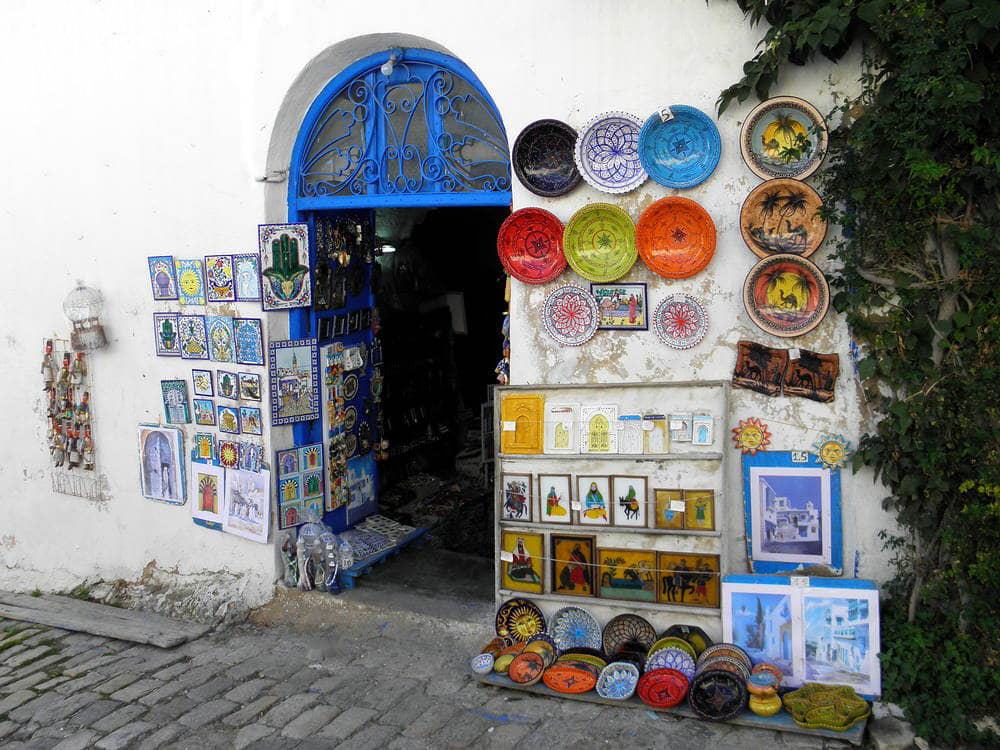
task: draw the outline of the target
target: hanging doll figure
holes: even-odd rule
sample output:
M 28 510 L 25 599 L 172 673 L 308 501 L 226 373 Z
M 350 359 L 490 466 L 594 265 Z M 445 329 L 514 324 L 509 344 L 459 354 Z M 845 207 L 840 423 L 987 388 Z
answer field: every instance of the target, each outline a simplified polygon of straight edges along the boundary
M 57 384 L 65 390 L 68 391 L 71 379 L 70 370 L 70 366 L 71 358 L 69 353 L 64 353 L 62 365 L 59 374 Z
M 54 420 L 58 413 L 58 407 L 57 403 L 56 392 L 54 388 L 50 388 L 48 391 L 49 400 L 48 398 L 47 416 Z
M 73 469 L 80 465 L 81 461 L 81 454 L 80 452 L 81 442 L 79 438 L 79 429 L 69 428 L 66 432 L 66 451 L 68 455 L 68 469 Z
M 65 460 L 65 445 L 61 427 L 56 422 L 55 427 L 55 432 L 50 444 L 50 453 L 55 467 L 63 467 Z
M 84 392 L 80 402 L 77 406 L 75 414 L 75 418 L 78 423 L 89 423 L 90 419 L 89 392 Z
M 84 428 L 84 434 L 82 440 L 82 457 L 84 470 L 94 470 L 95 463 L 94 458 L 94 446 L 90 427 L 89 425 Z
M 46 340 L 43 359 L 40 370 L 42 375 L 44 386 L 43 390 L 47 392 L 53 392 L 55 377 L 55 369 L 53 355 L 53 340 Z
M 82 384 L 87 373 L 87 367 L 84 358 L 84 352 L 78 352 L 72 365 L 70 378 L 73 385 L 80 385 Z

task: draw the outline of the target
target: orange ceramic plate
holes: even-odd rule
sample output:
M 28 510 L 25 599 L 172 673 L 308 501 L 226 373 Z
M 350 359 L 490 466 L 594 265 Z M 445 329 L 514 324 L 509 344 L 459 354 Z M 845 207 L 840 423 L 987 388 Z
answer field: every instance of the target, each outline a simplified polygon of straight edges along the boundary
M 519 684 L 534 684 L 540 679 L 545 668 L 543 657 L 536 653 L 523 653 L 514 658 L 509 667 L 507 673 L 510 680 Z
M 671 196 L 656 201 L 643 212 L 636 226 L 636 242 L 639 254 L 650 269 L 662 277 L 673 279 L 688 278 L 698 273 L 706 267 L 713 257 L 716 245 L 716 229 L 712 218 L 702 206 L 694 201 L 683 197 Z
M 596 685 L 598 677 L 594 672 L 572 663 L 557 663 L 545 671 L 542 679 L 545 685 L 556 692 L 571 694 L 585 693 L 593 689 Z

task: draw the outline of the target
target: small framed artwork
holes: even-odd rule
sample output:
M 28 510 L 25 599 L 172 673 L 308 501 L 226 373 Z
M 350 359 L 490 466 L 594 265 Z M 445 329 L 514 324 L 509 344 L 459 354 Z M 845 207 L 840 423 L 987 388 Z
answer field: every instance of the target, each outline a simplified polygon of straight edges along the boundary
M 304 223 L 291 224 L 271 224 L 259 225 L 259 245 L 262 289 L 263 310 L 280 310 L 310 306 L 312 298 L 309 252 L 308 225 Z
M 214 401 L 211 399 L 193 398 L 194 420 L 196 424 L 202 426 L 216 426 L 216 414 Z
M 691 442 L 692 438 L 692 423 L 693 415 L 690 413 L 673 413 L 669 415 L 669 432 L 671 444 L 682 442 Z
M 658 529 L 671 530 L 684 530 L 686 521 L 686 503 L 683 497 L 683 491 L 678 489 L 658 489 L 653 489 L 654 497 L 654 527 Z
M 220 432 L 231 434 L 240 434 L 240 414 L 238 408 L 221 404 L 217 406 L 217 419 Z
M 647 285 L 643 283 L 619 283 L 601 284 L 591 283 L 590 288 L 599 309 L 599 329 L 608 330 L 648 330 L 647 297 Z
M 578 427 L 579 404 L 546 403 L 544 414 L 544 440 L 543 451 L 547 454 L 573 454 L 579 452 Z
M 216 438 L 214 434 L 210 432 L 196 432 L 193 437 L 194 447 L 192 458 L 198 462 L 207 463 L 213 463 L 216 458 Z M 211 413 L 214 421 L 214 408 Z M 196 417 L 197 415 L 197 406 L 196 408 Z
M 643 528 L 647 527 L 647 481 L 646 477 L 630 476 L 612 476 L 612 496 L 614 500 L 613 520 L 615 526 Z
M 204 316 L 196 315 L 179 315 L 178 321 L 180 356 L 184 359 L 209 360 L 209 350 Z
M 617 419 L 618 415 L 618 407 L 614 405 L 600 405 L 588 406 L 581 406 L 581 453 L 618 453 Z
M 694 414 L 692 417 L 692 435 L 691 439 L 692 445 L 699 446 L 711 446 L 714 442 L 714 418 L 709 414 Z
M 595 581 L 597 577 L 595 561 L 596 546 L 595 537 L 583 535 L 566 535 L 552 533 L 550 537 L 550 553 L 551 589 L 553 594 L 589 597 L 596 596 Z
M 260 402 L 262 398 L 261 376 L 255 373 L 238 372 L 238 391 L 240 400 L 248 400 Z
M 240 406 L 239 411 L 239 421 L 242 433 L 252 435 L 262 435 L 262 420 L 261 409 L 257 407 Z
M 611 480 L 609 476 L 594 476 L 582 475 L 576 477 L 576 501 L 573 506 L 578 512 L 578 517 L 580 525 L 593 525 L 606 526 L 610 525 L 611 514 L 609 497 L 611 499 Z
M 259 473 L 237 470 L 226 471 L 225 482 L 226 499 L 223 526 L 224 531 L 241 536 L 260 543 L 267 543 L 270 517 L 270 472 L 262 469 Z
M 685 552 L 662 552 L 658 552 L 658 601 L 663 604 L 707 608 L 720 608 L 720 555 Z
M 222 370 L 216 370 L 217 396 L 232 400 L 238 400 L 238 381 L 235 373 Z
M 141 424 L 138 431 L 140 459 L 141 492 L 145 498 L 179 505 L 185 503 L 186 491 L 184 468 L 186 463 L 183 451 L 183 432 L 178 428 Z
M 262 320 L 255 318 L 234 318 L 234 334 L 236 354 L 236 361 L 241 364 L 258 365 L 263 365 L 264 361 L 262 337 Z
M 202 259 L 175 259 L 175 266 L 179 301 L 181 305 L 205 305 L 206 299 L 203 263 Z
M 501 588 L 538 594 L 542 594 L 544 589 L 544 570 L 543 566 L 544 548 L 544 534 L 521 531 L 502 531 L 500 553 L 501 577 Z
M 237 254 L 233 256 L 233 269 L 236 301 L 261 301 L 261 295 L 259 255 L 249 254 Z
M 192 501 L 191 505 L 192 517 L 201 520 L 221 524 L 224 516 L 223 504 L 225 500 L 224 485 L 225 469 L 213 465 L 201 463 L 193 463 L 191 468 L 190 489 Z
M 213 375 L 212 370 L 192 369 L 192 382 L 193 392 L 194 396 L 211 397 L 215 396 Z
M 289 449 L 276 452 L 276 465 L 279 478 L 299 473 L 299 461 L 297 449 Z
M 161 380 L 161 392 L 165 413 L 165 422 L 172 424 L 187 424 L 191 422 L 190 405 L 186 380 Z
M 229 440 L 220 440 L 218 443 L 218 459 L 221 466 L 234 469 L 239 467 L 239 446 L 238 442 Z
M 500 452 L 512 454 L 538 454 L 544 451 L 544 395 L 529 393 L 506 393 L 500 397 Z
M 239 446 L 239 468 L 244 471 L 259 472 L 263 469 L 263 444 L 247 441 L 240 441 Z
M 153 320 L 155 350 L 157 356 L 178 357 L 182 356 L 179 337 L 179 313 L 153 313 Z
M 173 256 L 152 256 L 147 258 L 148 268 L 154 300 L 178 300 L 178 290 L 176 272 Z
M 687 530 L 710 531 L 715 531 L 715 494 L 713 490 L 684 490 L 685 507 L 685 526 Z
M 556 474 L 539 474 L 539 502 L 538 521 L 544 523 L 553 523 L 568 524 L 572 523 L 572 479 L 570 475 Z
M 230 363 L 235 362 L 236 358 L 233 329 L 233 318 L 226 316 L 206 316 L 206 322 L 210 359 L 217 362 Z
M 641 415 L 635 414 L 627 414 L 619 415 L 617 427 L 618 431 L 618 453 L 628 455 L 642 455 L 644 444 Z
M 531 521 L 531 499 L 532 475 L 526 474 L 502 473 L 501 478 L 501 520 Z
M 209 303 L 235 301 L 235 290 L 233 260 L 232 255 L 211 255 L 205 257 L 206 298 Z
M 598 595 L 603 598 L 650 602 L 656 602 L 656 551 L 648 550 L 604 548 L 598 550 Z
M 320 415 L 319 402 L 320 381 L 319 383 L 317 339 L 309 339 L 274 341 L 269 341 L 269 362 L 271 410 L 271 419 L 273 426 L 318 419 Z
M 642 426 L 643 434 L 643 454 L 664 454 L 670 452 L 670 436 L 667 416 L 663 414 L 644 414 Z

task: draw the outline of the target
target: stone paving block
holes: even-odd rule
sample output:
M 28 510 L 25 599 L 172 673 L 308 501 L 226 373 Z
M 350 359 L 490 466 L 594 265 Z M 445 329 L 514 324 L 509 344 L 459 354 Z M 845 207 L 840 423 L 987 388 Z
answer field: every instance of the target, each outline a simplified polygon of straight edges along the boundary
M 188 661 L 182 661 L 155 672 L 151 676 L 162 681 L 167 682 L 184 674 L 192 669 Z
M 47 674 L 40 672 L 36 672 L 20 679 L 3 687 L 3 692 L 16 692 L 20 690 L 32 688 L 48 679 Z
M 380 713 L 384 713 L 406 696 L 423 693 L 422 686 L 415 680 L 403 678 L 387 681 L 383 681 L 374 685 L 356 700 L 359 705 L 370 708 Z
M 55 695 L 57 699 L 50 705 L 44 705 L 46 721 L 58 722 L 67 720 L 83 707 L 102 698 L 99 694 L 89 691 L 84 691 L 68 696 L 60 697 L 58 693 L 45 693 L 46 696 Z
M 137 746 L 137 750 L 157 750 L 178 737 L 184 733 L 189 731 L 188 728 L 178 723 L 171 723 L 161 727 L 157 730 L 143 739 L 141 743 Z
M 318 737 L 334 740 L 344 740 L 378 715 L 375 711 L 356 706 L 352 706 L 336 717 L 333 721 L 320 731 Z M 399 730 L 393 729 L 393 735 Z
M 44 672 L 55 667 L 64 658 L 58 651 L 42 658 L 34 660 L 11 673 L 11 677 L 20 678 L 39 672 Z M 3 689 L 10 690 L 9 685 Z
M 173 680 L 139 698 L 139 702 L 149 706 L 156 705 L 185 691 L 185 685 L 179 680 Z
M 32 690 L 25 689 L 13 693 L 0 701 L 0 715 L 5 714 L 27 702 L 35 698 L 38 695 Z
M 233 712 L 238 708 L 237 704 L 223 699 L 218 699 L 200 705 L 185 714 L 178 719 L 180 723 L 192 729 L 197 729 L 216 721 Z
M 151 708 L 144 718 L 145 720 L 157 723 L 162 723 L 166 721 L 175 721 L 182 715 L 187 713 L 197 706 L 197 702 L 184 695 L 180 695 L 167 702 L 159 704 Z
M 109 695 L 138 681 L 143 676 L 139 673 L 131 672 L 123 672 L 95 686 L 94 690 L 103 694 Z
M 241 663 L 249 658 L 260 654 L 261 650 L 261 644 L 257 643 L 251 643 L 235 649 L 231 647 L 219 658 L 222 662 L 231 666 Z
M 432 706 L 437 701 L 421 694 L 411 695 L 407 700 L 398 702 L 391 710 L 381 713 L 378 719 L 379 723 L 392 725 L 400 727 L 407 727 Z
M 217 677 L 202 685 L 187 692 L 187 696 L 197 701 L 211 700 L 223 697 L 228 691 L 234 687 L 235 683 L 231 678 L 223 677 Z
M 501 749 L 520 747 L 522 739 L 534 729 L 533 725 L 527 724 L 503 724 L 499 726 L 492 727 L 483 735 L 482 739 L 487 747 Z
M 126 747 L 139 738 L 144 735 L 155 729 L 154 725 L 146 722 L 138 721 L 127 724 L 98 741 L 95 746 L 101 750 L 119 750 Z
M 437 746 L 451 748 L 463 748 L 471 745 L 487 732 L 491 725 L 489 721 L 465 711 L 454 716 L 431 738 Z
M 315 671 L 304 668 L 293 674 L 269 688 L 267 692 L 274 695 L 285 697 L 304 692 L 315 682 Z
M 39 684 L 36 689 L 40 691 L 46 691 L 54 689 L 57 686 L 65 682 L 69 681 L 70 678 L 64 675 L 59 675 Z
M 427 737 L 433 734 L 443 727 L 459 710 L 450 703 L 434 703 L 424 713 L 408 726 L 403 728 L 402 735 L 412 737 Z
M 108 675 L 98 671 L 94 671 L 86 674 L 83 674 L 60 685 L 55 688 L 56 692 L 65 695 L 74 694 L 82 690 L 85 690 L 108 679 Z
M 53 750 L 83 750 L 91 746 L 93 739 L 98 736 L 97 732 L 91 729 L 82 729 L 67 737 L 54 746 Z
M 258 698 L 238 711 L 224 718 L 223 723 L 230 726 L 239 727 L 252 723 L 257 722 L 268 709 L 281 699 L 276 696 L 271 696 L 265 695 Z
M 20 725 L 10 720 L 6 720 L 4 721 L 0 721 L 0 739 L 3 739 L 14 732 Z
M 398 736 L 391 741 L 387 746 L 388 750 L 430 750 L 432 747 L 427 740 L 402 736 Z
M 277 729 L 263 724 L 254 723 L 241 728 L 237 733 L 234 742 L 234 746 L 235 750 L 242 750 L 248 746 L 260 740 L 273 734 Z
M 95 655 L 86 652 L 76 657 L 70 659 L 65 662 L 63 666 L 63 673 L 72 677 L 76 677 L 101 668 L 106 667 L 120 660 L 120 656 L 116 653 L 102 653 Z
M 71 716 L 66 722 L 72 726 L 89 727 L 96 722 L 122 707 L 123 704 L 117 701 L 109 700 L 99 700 L 93 702 L 82 708 Z
M 50 654 L 53 650 L 49 645 L 41 645 L 30 648 L 10 658 L 4 660 L 5 664 L 16 669 L 33 661 L 35 661 Z
M 225 671 L 226 675 L 238 681 L 244 680 L 250 677 L 256 677 L 262 667 L 270 663 L 266 657 L 255 657 L 244 661 L 231 667 Z
M 318 695 L 313 694 L 300 694 L 286 698 L 269 710 L 263 717 L 263 723 L 277 727 L 282 727 L 304 711 L 319 701 Z
M 138 704 L 130 704 L 123 706 L 101 719 L 92 724 L 92 728 L 104 733 L 113 732 L 126 725 L 134 722 L 149 710 L 145 706 Z
M 260 696 L 266 689 L 275 684 L 273 680 L 262 678 L 259 678 L 239 683 L 232 689 L 227 692 L 223 697 L 238 703 L 245 703 L 253 700 Z
M 130 655 L 129 651 L 123 652 L 120 668 L 143 673 L 158 671 L 181 662 L 187 662 L 187 656 L 174 650 L 166 650 L 152 647 L 151 650 L 139 652 Z
M 314 736 L 331 722 L 341 711 L 338 707 L 326 705 L 317 705 L 291 720 L 281 731 L 282 736 L 299 739 L 306 739 Z
M 144 678 L 110 694 L 112 699 L 128 702 L 134 701 L 162 686 L 163 682 L 150 678 Z
M 352 736 L 344 742 L 337 746 L 338 750 L 380 750 L 386 746 L 390 740 L 398 734 L 398 728 L 391 726 L 374 724 Z

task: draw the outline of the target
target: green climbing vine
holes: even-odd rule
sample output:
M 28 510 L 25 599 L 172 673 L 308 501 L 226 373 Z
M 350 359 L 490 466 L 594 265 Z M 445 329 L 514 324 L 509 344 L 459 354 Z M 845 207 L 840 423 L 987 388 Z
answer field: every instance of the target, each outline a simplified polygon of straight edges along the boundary
M 858 367 L 869 403 L 878 414 L 876 428 L 861 439 L 853 467 L 870 466 L 889 491 L 884 503 L 896 513 L 902 534 L 882 536 L 897 563 L 883 612 L 883 673 L 886 698 L 902 704 L 921 735 L 939 743 L 990 743 L 974 723 L 1000 706 L 1000 287 L 1000 0 L 737 0 L 751 25 L 766 27 L 757 55 L 744 65 L 742 79 L 720 94 L 718 112 L 750 97 L 767 98 L 787 64 L 806 65 L 821 56 L 836 61 L 860 53 L 859 94 L 840 101 L 830 118 L 832 129 L 827 161 L 817 180 L 832 219 L 843 231 L 832 255 L 839 269 L 831 273 L 836 308 L 844 314 L 863 355 Z

